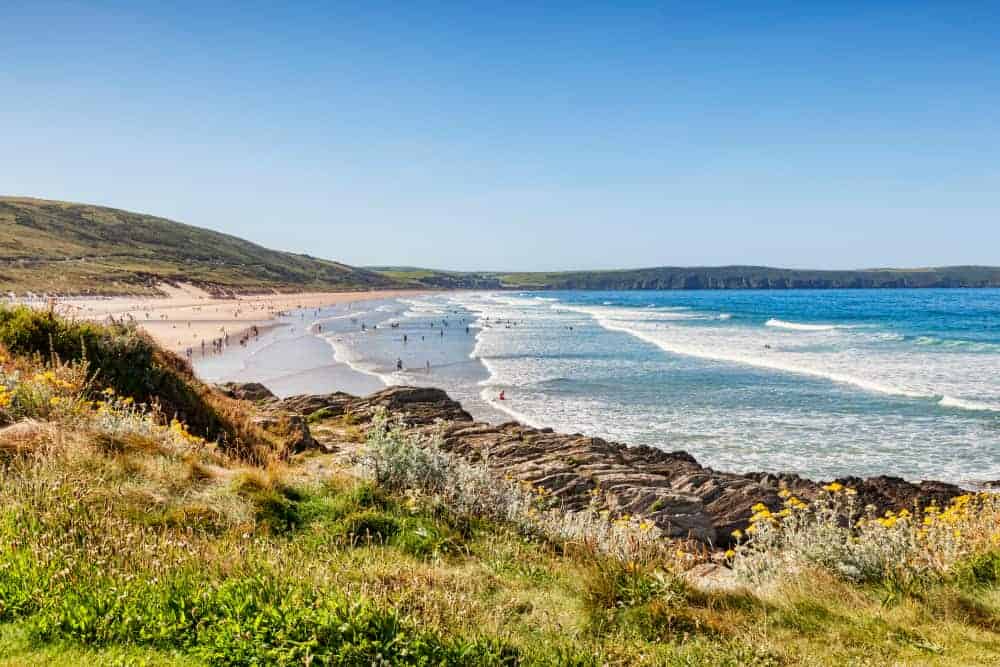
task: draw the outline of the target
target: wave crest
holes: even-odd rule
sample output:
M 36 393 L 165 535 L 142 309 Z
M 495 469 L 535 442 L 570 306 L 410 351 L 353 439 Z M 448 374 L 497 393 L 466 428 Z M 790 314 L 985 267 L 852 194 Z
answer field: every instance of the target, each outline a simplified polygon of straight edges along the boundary
M 765 322 L 765 326 L 790 330 L 803 331 L 828 331 L 833 330 L 854 328 L 850 325 L 821 324 L 799 323 L 786 321 L 775 318 L 771 318 Z

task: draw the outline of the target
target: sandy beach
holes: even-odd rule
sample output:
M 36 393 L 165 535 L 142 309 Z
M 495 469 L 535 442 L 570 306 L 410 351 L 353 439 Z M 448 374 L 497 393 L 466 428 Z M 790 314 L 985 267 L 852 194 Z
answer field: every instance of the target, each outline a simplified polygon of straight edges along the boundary
M 208 345 L 210 341 L 228 335 L 237 338 L 245 331 L 255 326 L 262 331 L 274 326 L 274 318 L 278 313 L 300 308 L 319 308 L 365 300 L 421 294 L 427 292 L 419 290 L 396 290 L 353 292 L 326 292 L 248 295 L 231 298 L 218 298 L 192 285 L 160 285 L 164 297 L 61 298 L 56 301 L 56 308 L 59 313 L 72 317 L 100 321 L 109 317 L 133 319 L 165 347 L 182 354 L 187 348 L 200 348 L 202 340 Z

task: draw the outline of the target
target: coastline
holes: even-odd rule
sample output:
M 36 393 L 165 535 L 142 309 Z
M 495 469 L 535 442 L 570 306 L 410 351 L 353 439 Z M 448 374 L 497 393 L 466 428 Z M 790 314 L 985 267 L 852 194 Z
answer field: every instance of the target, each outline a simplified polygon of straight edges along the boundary
M 471 291 L 408 290 L 274 295 L 215 299 L 199 290 L 180 288 L 164 299 L 70 299 L 60 303 L 59 309 L 75 309 L 78 318 L 131 317 L 159 341 L 184 355 L 185 336 L 230 337 L 220 351 L 194 349 L 190 359 L 198 375 L 209 383 L 260 382 L 281 398 L 338 392 L 364 396 L 397 385 L 444 389 L 480 422 L 495 424 L 516 421 L 534 428 L 551 427 L 562 433 L 582 433 L 641 445 L 681 447 L 717 469 L 737 471 L 782 470 L 810 477 L 891 474 L 910 479 L 943 479 L 972 489 L 996 479 L 993 463 L 981 449 L 970 454 L 983 464 L 976 475 L 936 459 L 934 447 L 910 447 L 898 413 L 920 419 L 928 409 L 918 399 L 858 391 L 808 374 L 767 375 L 755 363 L 720 366 L 699 356 L 671 354 L 642 334 L 661 336 L 661 320 L 670 324 L 674 337 L 683 336 L 687 323 L 708 327 L 701 335 L 718 337 L 712 328 L 738 326 L 713 315 L 731 304 L 712 304 L 708 317 L 667 305 L 657 309 L 639 299 L 638 306 L 613 295 L 599 299 L 601 305 L 558 303 L 547 297 Z M 720 382 L 724 376 L 727 386 L 757 385 L 766 380 L 788 403 L 752 404 L 770 418 L 759 430 L 736 429 L 714 417 L 730 394 L 718 391 L 696 400 L 684 394 L 685 388 Z M 867 330 L 856 325 L 807 324 L 818 319 L 791 315 L 801 329 L 777 329 L 767 305 L 754 332 L 774 346 L 776 356 L 797 345 L 816 345 L 815 341 Z M 970 430 L 989 417 L 976 412 L 951 410 L 931 416 L 949 445 L 957 436 L 947 428 Z M 852 423 L 869 424 L 868 432 L 885 436 L 836 449 L 818 446 L 818 433 L 837 435 Z M 605 350 L 614 350 L 614 368 L 624 368 L 623 382 L 601 384 L 611 368 Z M 608 323 L 603 311 L 640 321 L 626 332 Z M 258 335 L 240 342 L 241 332 L 256 325 Z M 817 400 L 835 404 L 826 412 L 815 410 Z M 746 423 L 760 417 L 725 411 Z M 733 320 L 746 324 L 747 315 L 738 311 Z M 849 450 L 849 464 L 837 456 Z M 733 398 L 748 401 L 743 390 Z

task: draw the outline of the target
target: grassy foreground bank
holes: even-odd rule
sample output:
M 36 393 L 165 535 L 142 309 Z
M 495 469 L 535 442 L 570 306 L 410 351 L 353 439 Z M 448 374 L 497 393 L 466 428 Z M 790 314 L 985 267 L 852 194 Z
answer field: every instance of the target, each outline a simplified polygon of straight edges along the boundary
M 42 312 L 0 311 L 0 665 L 148 664 L 153 665 L 346 664 L 760 665 L 895 664 L 986 665 L 1000 662 L 1000 515 L 990 496 L 970 496 L 946 508 L 917 508 L 903 516 L 857 517 L 848 528 L 840 519 L 851 490 L 834 487 L 817 507 L 803 507 L 790 496 L 781 512 L 761 508 L 738 549 L 717 557 L 741 577 L 723 588 L 696 585 L 684 572 L 706 555 L 657 539 L 639 517 L 562 517 L 555 500 L 531 489 L 511 488 L 393 428 L 391 418 L 366 430 L 348 419 L 313 416 L 313 428 L 341 451 L 293 454 L 280 424 L 265 431 L 253 419 L 256 407 L 221 396 L 198 382 L 180 362 L 131 328 L 71 323 Z

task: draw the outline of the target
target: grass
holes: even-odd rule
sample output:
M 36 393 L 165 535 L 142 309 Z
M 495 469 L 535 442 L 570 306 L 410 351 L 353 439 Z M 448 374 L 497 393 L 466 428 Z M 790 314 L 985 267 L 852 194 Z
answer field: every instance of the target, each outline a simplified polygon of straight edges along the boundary
M 663 665 L 989 665 L 1000 661 L 1000 552 L 981 541 L 918 586 L 900 586 L 898 577 L 876 574 L 855 581 L 820 561 L 796 560 L 796 567 L 737 589 L 715 589 L 689 579 L 678 560 L 646 538 L 641 524 L 561 518 L 551 498 L 492 479 L 395 429 L 391 421 L 377 422 L 360 445 L 353 435 L 341 445 L 364 455 L 361 469 L 332 454 L 315 454 L 252 462 L 190 433 L 184 424 L 166 425 L 118 395 L 99 405 L 72 396 L 85 391 L 79 366 L 2 353 L 0 384 L 7 388 L 0 411 L 13 426 L 0 431 L 0 665 L 248 665 L 252 664 Z M 740 542 L 749 560 L 768 540 Z
M 106 294 L 155 294 L 158 281 L 196 283 L 215 293 L 279 291 L 375 289 L 405 285 L 381 274 L 303 255 L 270 250 L 232 236 L 152 216 L 91 205 L 13 197 L 0 197 L 0 291 L 5 293 Z
M 975 287 L 1000 285 L 1000 269 L 993 267 L 949 267 L 930 269 L 885 269 L 865 271 L 811 271 L 742 266 L 730 267 L 668 267 L 615 271 L 520 272 L 456 272 L 407 267 L 380 267 L 367 270 L 304 255 L 270 250 L 236 237 L 154 216 L 91 205 L 18 197 L 0 197 L 0 292 L 20 294 L 156 295 L 159 283 L 194 283 L 215 294 L 398 288 L 513 289 L 657 289 L 835 287 Z
M 75 394 L 93 398 L 100 389 L 154 408 L 162 420 L 180 419 L 194 435 L 213 441 L 245 457 L 260 460 L 285 454 L 282 434 L 260 428 L 253 423 L 252 415 L 244 404 L 212 390 L 194 376 L 189 364 L 177 355 L 161 348 L 133 324 L 115 323 L 108 325 L 64 319 L 53 312 L 20 307 L 0 307 L 0 343 L 14 356 L 59 364 L 76 364 L 87 369 L 87 387 L 79 386 Z

